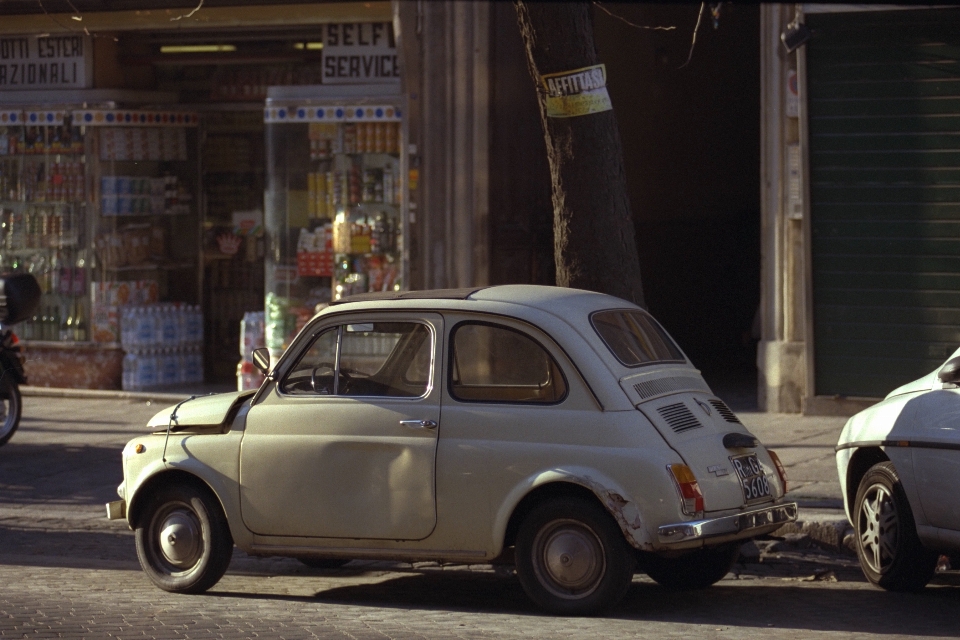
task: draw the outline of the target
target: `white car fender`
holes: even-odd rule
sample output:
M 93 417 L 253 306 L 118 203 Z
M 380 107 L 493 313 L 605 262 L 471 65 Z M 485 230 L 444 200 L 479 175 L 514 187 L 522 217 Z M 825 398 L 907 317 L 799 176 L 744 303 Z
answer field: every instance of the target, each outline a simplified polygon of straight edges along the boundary
M 242 437 L 242 430 L 224 434 L 197 435 L 193 434 L 171 434 L 167 442 L 164 434 L 156 434 L 142 439 L 147 447 L 159 450 L 144 460 L 145 464 L 138 464 L 139 456 L 128 450 L 135 446 L 141 439 L 130 442 L 124 450 L 125 472 L 125 489 L 128 519 L 135 510 L 141 489 L 154 477 L 172 471 L 184 472 L 198 479 L 209 487 L 222 507 L 235 542 L 239 548 L 249 548 L 253 541 L 253 536 L 242 523 L 237 480 L 240 441 Z M 225 446 L 226 440 L 235 440 L 235 446 Z M 166 450 L 165 457 L 162 452 L 165 444 Z
M 896 468 L 917 523 L 922 524 L 926 522 L 914 479 L 913 454 L 909 447 L 895 445 L 900 440 L 909 440 L 913 430 L 913 412 L 909 402 L 928 391 L 922 389 L 887 397 L 882 401 L 860 412 L 849 419 L 842 430 L 838 442 L 836 459 L 844 500 L 844 506 L 848 519 L 853 523 L 852 503 L 856 496 L 856 487 L 848 487 L 849 463 L 858 450 L 871 447 L 881 448 Z
M 519 503 L 532 491 L 542 486 L 556 482 L 564 482 L 579 485 L 591 491 L 615 519 L 623 532 L 627 540 L 633 547 L 643 550 L 653 550 L 653 541 L 645 525 L 644 517 L 636 503 L 629 498 L 630 494 L 620 484 L 596 469 L 583 467 L 564 467 L 566 468 L 544 470 L 531 475 L 516 484 L 501 503 L 495 517 L 493 529 L 494 548 L 499 548 L 502 543 L 510 518 Z

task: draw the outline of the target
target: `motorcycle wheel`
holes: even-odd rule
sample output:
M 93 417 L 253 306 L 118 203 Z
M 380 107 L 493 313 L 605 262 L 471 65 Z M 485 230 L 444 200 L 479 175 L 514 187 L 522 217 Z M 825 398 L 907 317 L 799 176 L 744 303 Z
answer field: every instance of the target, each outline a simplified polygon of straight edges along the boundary
M 0 447 L 8 442 L 18 427 L 21 415 L 21 395 L 17 384 L 9 377 L 9 373 L 0 372 Z

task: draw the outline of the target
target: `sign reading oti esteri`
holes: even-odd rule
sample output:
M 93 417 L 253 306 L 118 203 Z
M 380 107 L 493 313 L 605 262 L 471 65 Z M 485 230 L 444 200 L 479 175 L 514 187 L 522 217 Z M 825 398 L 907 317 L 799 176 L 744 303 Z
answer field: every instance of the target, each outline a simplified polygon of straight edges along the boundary
M 0 91 L 78 88 L 92 87 L 92 51 L 91 40 L 89 36 L 71 34 L 46 36 L 16 36 L 0 38 Z

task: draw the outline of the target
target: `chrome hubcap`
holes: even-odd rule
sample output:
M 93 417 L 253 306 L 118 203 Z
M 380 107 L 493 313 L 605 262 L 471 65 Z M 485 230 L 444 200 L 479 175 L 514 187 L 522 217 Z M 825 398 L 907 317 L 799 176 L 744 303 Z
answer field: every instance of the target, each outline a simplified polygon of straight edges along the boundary
M 196 564 L 200 557 L 202 548 L 201 528 L 199 522 L 193 512 L 185 508 L 177 508 L 164 515 L 158 528 L 159 546 L 165 560 L 175 567 L 182 568 L 188 568 Z
M 895 559 L 898 530 L 898 518 L 892 495 L 884 485 L 876 484 L 869 488 L 863 499 L 858 520 L 858 530 L 859 540 L 865 562 L 872 571 L 878 574 L 885 572 Z
M 552 522 L 540 531 L 534 545 L 536 556 L 535 567 L 541 578 L 541 583 L 551 591 L 562 597 L 582 597 L 592 592 L 597 586 L 604 571 L 604 557 L 602 544 L 594 533 L 579 522 L 562 520 Z

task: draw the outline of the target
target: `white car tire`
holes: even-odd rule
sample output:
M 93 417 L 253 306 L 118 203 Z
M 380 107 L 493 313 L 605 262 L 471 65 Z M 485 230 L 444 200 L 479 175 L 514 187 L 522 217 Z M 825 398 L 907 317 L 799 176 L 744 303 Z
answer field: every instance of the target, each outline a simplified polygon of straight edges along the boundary
M 856 533 L 857 553 L 862 571 L 871 583 L 891 591 L 918 591 L 924 588 L 935 573 L 938 558 L 938 554 L 923 547 L 917 535 L 915 521 L 907 498 L 895 467 L 891 462 L 882 462 L 871 467 L 860 481 L 853 512 Z
M 631 582 L 635 565 L 634 554 L 613 518 L 599 506 L 581 498 L 557 498 L 541 504 L 533 509 L 523 521 L 517 534 L 515 559 L 517 573 L 524 590 L 533 601 L 545 610 L 562 615 L 591 615 L 612 607 L 623 598 Z
M 210 491 L 191 484 L 176 484 L 161 488 L 151 495 L 136 525 L 135 538 L 138 557 L 143 570 L 157 586 L 166 591 L 178 593 L 202 593 L 218 582 L 225 572 L 232 558 L 233 542 L 222 508 Z

